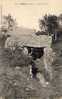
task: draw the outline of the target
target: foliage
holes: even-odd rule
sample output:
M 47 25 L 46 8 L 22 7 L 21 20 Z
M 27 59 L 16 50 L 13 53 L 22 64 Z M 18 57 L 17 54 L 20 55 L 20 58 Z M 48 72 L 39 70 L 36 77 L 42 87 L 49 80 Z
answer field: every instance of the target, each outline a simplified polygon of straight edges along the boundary
M 46 15 L 43 17 L 44 18 L 40 20 L 40 27 L 41 31 L 44 26 L 46 33 L 48 30 L 49 33 L 53 34 L 58 27 L 57 16 L 53 15 Z
M 2 31 L 6 32 L 4 31 L 8 32 L 6 31 L 12 31 L 13 29 L 16 25 L 16 20 L 14 20 L 12 16 L 9 14 L 7 15 L 9 16 L 3 16 L 2 29 Z
M 13 33 L 10 31 L 13 31 L 13 28 L 14 30 L 17 25 L 16 22 L 10 14 L 7 15 L 9 16 L 3 16 L 3 20 L 1 25 L 0 36 L 0 45 L 1 47 L 5 47 L 5 43 L 8 37 L 10 37 L 11 34 L 9 33 Z

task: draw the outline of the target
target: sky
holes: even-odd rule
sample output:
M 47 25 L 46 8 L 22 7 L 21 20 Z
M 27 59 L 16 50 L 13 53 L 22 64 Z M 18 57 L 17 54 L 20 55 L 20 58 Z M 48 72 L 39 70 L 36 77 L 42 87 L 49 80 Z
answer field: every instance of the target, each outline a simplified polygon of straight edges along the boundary
M 37 29 L 38 31 L 39 27 L 39 19 L 43 18 L 41 17 L 44 16 L 46 14 L 58 14 L 62 13 L 62 0 L 0 0 L 0 14 L 1 12 L 1 6 L 2 8 L 2 15 L 8 15 L 10 13 L 14 18 L 14 20 L 15 18 L 19 26 L 27 27 L 28 28 Z

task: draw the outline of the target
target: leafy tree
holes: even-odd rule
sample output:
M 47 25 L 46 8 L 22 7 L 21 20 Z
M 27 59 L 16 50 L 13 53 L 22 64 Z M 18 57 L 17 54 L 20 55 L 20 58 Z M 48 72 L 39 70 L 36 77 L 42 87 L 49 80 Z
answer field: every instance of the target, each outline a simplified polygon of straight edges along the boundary
M 58 22 L 59 28 L 62 32 L 62 15 L 61 13 L 58 17 Z
M 13 28 L 14 30 L 17 25 L 16 22 L 9 13 L 8 16 L 3 16 L 3 20 L 1 25 L 1 29 L 0 33 L 1 31 L 0 36 L 0 46 L 3 47 L 5 46 L 5 43 L 8 37 L 10 37 L 9 32 L 12 31 L 13 31 Z
M 47 15 L 46 15 L 42 18 L 44 19 L 40 19 L 39 24 L 39 26 L 42 31 L 46 31 L 47 29 Z
M 43 18 L 43 19 L 40 20 L 40 27 L 41 31 L 43 27 L 46 29 L 43 29 L 47 32 L 49 32 L 49 34 L 54 34 L 54 33 L 58 27 L 57 16 L 53 15 L 47 15 L 49 16 L 45 15 Z
M 2 27 L 2 31 L 7 32 L 8 31 L 12 31 L 15 26 L 16 28 L 17 23 L 16 25 L 16 20 L 14 20 L 12 16 L 9 14 L 7 15 L 9 16 L 3 16 L 3 20 Z

